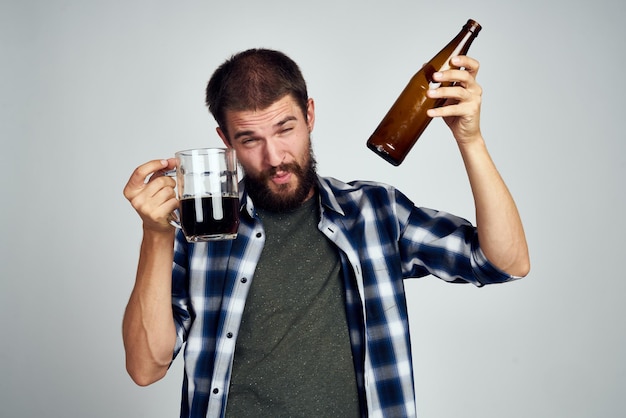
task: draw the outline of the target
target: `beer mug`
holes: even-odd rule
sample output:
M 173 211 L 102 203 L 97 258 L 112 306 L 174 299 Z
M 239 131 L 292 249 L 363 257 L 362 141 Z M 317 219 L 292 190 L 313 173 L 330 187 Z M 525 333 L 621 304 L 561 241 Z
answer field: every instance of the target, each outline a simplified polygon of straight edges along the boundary
M 176 152 L 176 169 L 166 174 L 176 177 L 177 196 L 179 201 L 179 210 L 177 216 L 170 220 L 171 224 L 182 230 L 188 242 L 199 242 L 236 239 L 239 223 L 239 207 L 237 161 L 235 151 L 229 148 L 204 148 Z

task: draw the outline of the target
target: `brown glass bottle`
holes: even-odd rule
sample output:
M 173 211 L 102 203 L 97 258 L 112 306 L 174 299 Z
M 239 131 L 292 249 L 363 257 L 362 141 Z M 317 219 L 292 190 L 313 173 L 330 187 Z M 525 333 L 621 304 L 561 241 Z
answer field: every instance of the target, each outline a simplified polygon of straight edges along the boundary
M 427 90 L 436 86 L 431 78 L 435 72 L 444 71 L 451 68 L 450 59 L 457 55 L 465 55 L 482 26 L 470 18 L 456 37 L 449 43 L 414 75 L 367 142 L 367 146 L 376 153 L 390 163 L 396 166 L 400 165 L 432 119 L 426 115 L 426 110 L 444 105 L 445 99 L 431 99 L 426 96 Z M 452 83 L 442 83 L 443 87 Z

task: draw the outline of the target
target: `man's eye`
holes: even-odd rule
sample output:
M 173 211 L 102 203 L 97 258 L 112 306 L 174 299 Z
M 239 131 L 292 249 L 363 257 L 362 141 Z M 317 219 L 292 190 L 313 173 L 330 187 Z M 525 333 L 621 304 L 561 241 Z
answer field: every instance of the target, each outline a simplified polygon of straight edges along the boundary
M 258 139 L 251 137 L 249 138 L 245 138 L 241 140 L 241 143 L 244 145 L 250 145 L 254 143 Z

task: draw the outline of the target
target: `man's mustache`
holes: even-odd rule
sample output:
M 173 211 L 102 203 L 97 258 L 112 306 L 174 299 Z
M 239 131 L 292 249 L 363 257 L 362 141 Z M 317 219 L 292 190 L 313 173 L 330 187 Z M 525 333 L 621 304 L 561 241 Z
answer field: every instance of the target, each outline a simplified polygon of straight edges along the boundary
M 285 163 L 278 165 L 280 166 L 273 167 L 266 171 L 262 173 L 262 180 L 268 180 L 279 172 L 286 172 L 299 173 L 301 172 L 301 168 L 298 164 L 294 162 L 295 163 Z

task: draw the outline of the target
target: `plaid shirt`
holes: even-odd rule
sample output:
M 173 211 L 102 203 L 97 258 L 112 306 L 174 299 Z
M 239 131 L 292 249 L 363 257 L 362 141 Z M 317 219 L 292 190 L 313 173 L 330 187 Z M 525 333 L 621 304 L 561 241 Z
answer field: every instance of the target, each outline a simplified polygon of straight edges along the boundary
M 417 207 L 402 194 L 393 188 L 382 184 L 366 182 L 343 183 L 331 178 L 319 177 L 321 217 L 319 228 L 337 247 L 341 254 L 351 343 L 357 366 L 356 373 L 363 417 L 415 417 L 416 413 L 407 309 L 403 279 L 431 274 L 449 282 L 468 282 L 479 286 L 516 279 L 499 271 L 487 261 L 478 245 L 476 230 L 469 222 L 446 213 Z M 242 210 L 238 236 L 236 240 L 188 244 L 180 232 L 177 236 L 173 269 L 173 311 L 177 329 L 176 357 L 185 342 L 185 370 L 182 395 L 181 417 L 220 417 L 224 415 L 237 336 L 246 299 L 265 240 L 264 230 L 251 201 L 242 189 L 241 194 Z

